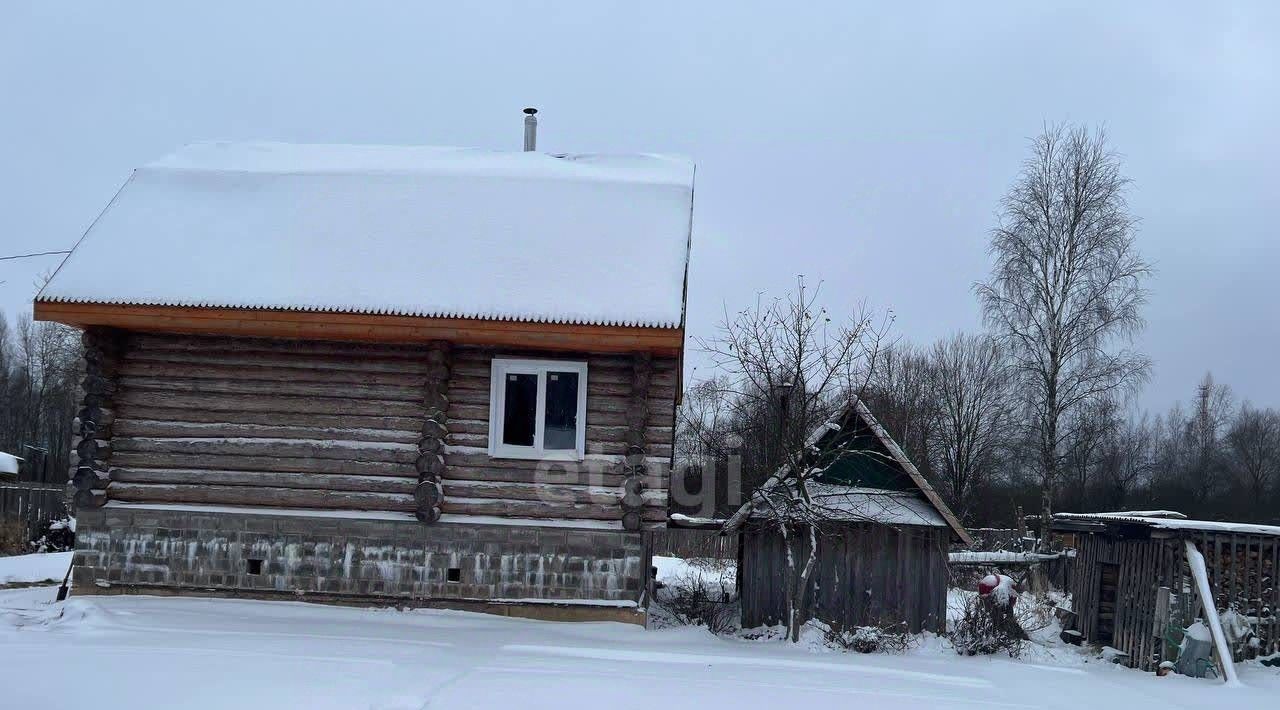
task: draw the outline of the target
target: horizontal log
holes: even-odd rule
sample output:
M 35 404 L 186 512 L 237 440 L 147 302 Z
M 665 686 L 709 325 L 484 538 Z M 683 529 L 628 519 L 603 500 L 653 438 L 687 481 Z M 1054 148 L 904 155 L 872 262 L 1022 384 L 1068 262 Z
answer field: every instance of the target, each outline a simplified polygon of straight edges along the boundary
M 176 423 L 250 425 L 277 425 L 308 428 L 350 428 L 401 432 L 419 436 L 422 426 L 422 417 L 366 416 L 343 414 L 317 414 L 270 412 L 226 411 L 186 408 L 138 406 L 126 407 L 124 416 L 135 421 L 144 420 Z
M 330 459 L 299 457 L 279 457 L 236 455 L 193 455 L 185 453 L 121 452 L 113 455 L 112 466 L 131 468 L 152 467 L 242 470 L 405 477 L 416 477 L 417 473 L 412 464 L 365 461 L 347 461 Z
M 173 392 L 197 394 L 235 394 L 264 396 L 326 397 L 330 398 L 387 401 L 421 402 L 422 396 L 421 387 L 415 386 L 372 385 L 348 383 L 331 383 L 285 380 L 228 380 L 163 378 L 127 376 L 119 378 L 120 387 L 134 391 Z
M 190 379 L 209 379 L 230 381 L 259 380 L 278 381 L 282 380 L 418 387 L 425 381 L 425 375 L 417 373 L 381 372 L 367 372 L 309 368 L 305 362 L 292 362 L 288 367 L 236 364 L 209 364 L 182 362 L 154 361 L 131 359 L 124 362 L 118 371 L 123 376 Z
M 424 345 L 408 345 L 377 343 L 352 343 L 274 338 L 235 337 L 136 333 L 129 340 L 129 349 L 149 351 L 208 352 L 214 351 L 330 355 L 349 357 L 375 357 L 404 358 L 417 361 L 426 359 L 431 347 Z
M 587 503 L 610 506 L 618 505 L 624 493 L 622 486 L 555 485 L 551 484 L 456 480 L 446 477 L 442 483 L 446 497 L 475 498 L 495 498 L 533 501 Z M 642 495 L 645 506 L 665 508 L 667 504 L 666 491 L 645 491 Z
M 460 481 L 464 480 L 481 481 L 525 483 L 537 483 L 550 486 L 563 485 L 584 485 L 614 487 L 620 487 L 627 477 L 612 467 L 604 470 L 589 471 L 583 470 L 577 473 L 566 473 L 562 471 L 540 472 L 531 467 L 524 468 L 506 467 L 466 466 L 449 463 L 446 457 L 447 468 L 444 477 L 445 481 Z M 644 477 L 646 490 L 665 490 L 667 486 L 667 477 L 658 473 Z
M 207 469 L 118 468 L 110 470 L 110 480 L 121 483 L 183 484 L 285 488 L 412 494 L 417 483 L 416 477 L 403 477 L 369 476 L 257 471 L 243 471 Z
M 316 440 L 349 440 L 353 441 L 415 444 L 421 438 L 418 432 L 381 429 L 294 426 L 288 425 L 217 423 L 198 423 L 129 419 L 122 419 L 114 425 L 115 435 L 123 437 L 155 437 L 286 438 Z
M 601 505 L 586 503 L 559 503 L 498 499 L 456 498 L 446 495 L 441 507 L 444 513 L 522 518 L 553 519 L 571 520 L 575 519 L 606 520 L 621 520 L 622 509 L 614 505 Z M 656 522 L 666 520 L 665 508 L 645 508 L 642 513 L 644 520 Z
M 213 350 L 189 352 L 182 352 L 131 350 L 124 359 L 125 362 L 183 363 L 211 366 L 268 367 L 361 373 L 389 373 L 425 376 L 428 366 L 425 360 L 369 357 L 365 358 L 352 358 L 321 356 L 307 354 L 230 352 Z
M 205 410 L 237 412 L 241 411 L 372 416 L 421 417 L 425 411 L 421 404 L 412 402 L 378 401 L 317 397 L 265 396 L 255 396 L 220 394 L 196 394 L 142 391 L 126 389 L 116 397 L 118 407 L 138 406 L 199 409 Z
M 303 441 L 294 439 L 268 439 L 166 438 L 122 437 L 118 436 L 113 439 L 114 451 L 137 453 L 173 453 L 194 456 L 211 455 L 262 456 L 281 458 L 289 457 L 351 461 L 412 464 L 419 454 L 416 444 Z
M 108 490 L 111 500 L 124 502 L 255 506 L 286 508 L 361 510 L 412 512 L 415 506 L 413 496 L 405 494 L 261 487 L 171 484 L 152 484 L 113 482 Z

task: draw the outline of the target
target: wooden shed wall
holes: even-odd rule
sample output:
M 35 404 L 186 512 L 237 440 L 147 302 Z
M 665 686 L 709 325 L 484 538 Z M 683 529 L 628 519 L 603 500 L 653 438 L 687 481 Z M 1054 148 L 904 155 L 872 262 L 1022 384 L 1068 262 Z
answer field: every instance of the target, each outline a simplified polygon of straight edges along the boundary
M 1280 651 L 1280 619 L 1274 611 L 1280 608 L 1280 589 L 1275 580 L 1280 564 L 1280 541 L 1273 537 L 1209 533 L 1200 531 L 1183 531 L 1171 536 L 1142 539 L 1125 539 L 1101 533 L 1079 534 L 1076 565 L 1071 588 L 1077 628 L 1088 642 L 1099 642 L 1102 611 L 1099 596 L 1104 565 L 1116 565 L 1117 578 L 1112 646 L 1128 654 L 1128 666 L 1153 671 L 1162 660 L 1168 660 L 1162 639 L 1168 630 L 1155 620 L 1158 589 L 1166 586 L 1175 594 L 1183 594 L 1176 602 L 1180 614 L 1169 622 L 1185 627 L 1199 616 L 1199 601 L 1195 595 L 1185 557 L 1184 538 L 1194 541 L 1204 556 L 1218 610 L 1235 607 L 1241 614 L 1258 619 L 1254 627 L 1261 642 L 1260 653 Z
M 428 368 L 425 346 L 138 334 L 123 340 L 112 400 L 113 420 L 98 436 L 109 441 L 109 499 L 118 501 L 413 512 L 418 474 L 415 467 L 425 414 L 422 390 Z M 632 359 L 627 356 L 575 356 L 588 361 L 587 460 L 575 476 L 559 464 L 550 475 L 539 475 L 536 461 L 492 460 L 487 456 L 489 365 L 495 350 L 457 348 L 446 395 L 450 399 L 443 509 L 444 513 L 529 518 L 619 520 L 622 474 L 615 465 L 625 447 L 625 409 L 630 393 Z M 669 461 L 675 401 L 675 359 L 655 359 L 650 392 L 647 435 L 648 453 L 656 463 Z M 647 480 L 645 520 L 665 521 L 668 467 L 652 464 Z
M 819 538 L 819 562 L 811 580 L 807 617 L 845 626 L 906 624 L 913 633 L 922 630 L 945 631 L 946 616 L 948 530 L 942 528 L 890 527 L 882 525 L 850 524 Z M 741 590 L 742 622 L 744 627 L 785 623 L 786 606 L 786 546 L 780 534 L 771 530 L 743 532 L 741 543 Z M 792 543 L 807 552 L 808 541 L 792 539 Z

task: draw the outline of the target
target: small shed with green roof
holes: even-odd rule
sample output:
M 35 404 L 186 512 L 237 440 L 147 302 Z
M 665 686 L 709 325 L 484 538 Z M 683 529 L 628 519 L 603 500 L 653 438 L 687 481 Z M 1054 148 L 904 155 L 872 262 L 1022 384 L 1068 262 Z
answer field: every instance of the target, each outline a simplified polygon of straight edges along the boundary
M 945 630 L 948 550 L 952 541 L 971 544 L 967 531 L 862 401 L 856 400 L 811 435 L 801 461 L 807 470 L 808 514 L 819 520 L 817 567 L 811 578 L 805 615 L 844 628 L 869 625 L 902 627 L 913 632 Z M 788 495 L 771 494 L 796 478 L 775 475 L 726 523 L 726 529 L 740 535 L 739 574 L 743 627 L 785 623 L 787 542 L 778 530 L 778 515 L 786 515 Z M 802 559 L 808 556 L 808 543 L 806 535 L 789 535 L 791 545 L 804 545 Z

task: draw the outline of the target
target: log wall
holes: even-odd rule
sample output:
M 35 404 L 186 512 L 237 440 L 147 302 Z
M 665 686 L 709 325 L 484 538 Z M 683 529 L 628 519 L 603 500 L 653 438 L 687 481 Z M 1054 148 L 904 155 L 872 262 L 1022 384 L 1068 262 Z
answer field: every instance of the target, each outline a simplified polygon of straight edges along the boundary
M 805 617 L 844 627 L 905 625 L 910 631 L 945 631 L 946 619 L 948 529 L 940 528 L 891 527 L 883 525 L 849 524 L 819 537 L 818 567 L 812 574 Z M 741 539 L 740 583 L 743 628 L 785 623 L 787 550 L 781 535 L 771 530 L 745 531 Z M 806 559 L 808 539 L 792 537 L 791 544 L 796 545 L 797 561 Z
M 629 408 L 637 358 L 625 355 L 565 355 L 588 363 L 587 460 L 581 464 L 492 459 L 487 455 L 490 362 L 495 355 L 530 356 L 478 348 L 442 349 L 438 346 L 365 344 L 132 333 L 122 339 L 111 385 L 113 417 L 97 427 L 97 440 L 108 443 L 92 453 L 109 478 L 107 499 L 128 502 L 416 512 L 425 523 L 436 516 L 423 514 L 423 501 L 446 514 L 568 520 L 621 521 Z M 651 524 L 664 522 L 675 402 L 676 360 L 655 357 L 649 377 L 645 433 L 650 464 L 643 479 L 643 520 Z M 442 454 L 442 465 L 425 459 Z

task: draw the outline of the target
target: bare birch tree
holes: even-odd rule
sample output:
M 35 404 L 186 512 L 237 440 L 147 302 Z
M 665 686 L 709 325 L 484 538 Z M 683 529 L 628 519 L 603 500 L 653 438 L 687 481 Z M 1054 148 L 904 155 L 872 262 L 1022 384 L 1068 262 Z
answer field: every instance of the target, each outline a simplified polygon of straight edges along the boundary
M 1149 368 L 1148 359 L 1126 347 L 1143 324 L 1140 311 L 1148 295 L 1144 284 L 1152 269 L 1137 253 L 1134 241 L 1136 218 L 1130 213 L 1125 195 L 1129 182 L 1102 131 L 1091 131 L 1083 126 L 1053 126 L 1034 139 L 1030 158 L 1001 204 L 998 224 L 991 232 L 990 250 L 995 261 L 990 279 L 975 286 L 988 324 L 1010 349 L 1032 417 L 1027 424 L 1037 447 L 1041 494 L 1041 525 L 1047 530 L 1052 513 L 1054 488 L 1059 476 L 1069 413 L 1088 402 L 1144 380 Z

